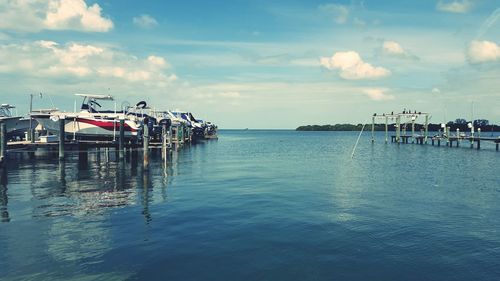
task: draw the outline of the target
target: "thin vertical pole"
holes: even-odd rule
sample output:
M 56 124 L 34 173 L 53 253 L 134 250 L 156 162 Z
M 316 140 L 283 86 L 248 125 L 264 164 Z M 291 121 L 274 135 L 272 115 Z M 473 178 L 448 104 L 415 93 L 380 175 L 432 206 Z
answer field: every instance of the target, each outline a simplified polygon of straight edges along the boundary
M 65 155 L 65 116 L 60 116 L 59 123 L 59 159 L 64 159 Z

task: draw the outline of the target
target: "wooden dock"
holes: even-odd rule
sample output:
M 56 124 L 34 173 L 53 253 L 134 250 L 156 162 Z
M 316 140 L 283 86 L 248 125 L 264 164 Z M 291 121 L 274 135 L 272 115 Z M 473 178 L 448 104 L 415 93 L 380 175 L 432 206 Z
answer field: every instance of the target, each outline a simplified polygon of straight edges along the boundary
M 442 144 L 452 148 L 454 144 L 457 148 L 461 144 L 468 145 L 472 148 L 476 147 L 477 149 L 481 149 L 481 142 L 493 142 L 496 147 L 496 151 L 499 151 L 500 145 L 500 137 L 482 137 L 460 136 L 452 136 L 448 137 L 444 136 L 439 136 L 427 137 L 419 135 L 415 136 L 409 135 L 403 135 L 399 136 L 393 135 L 390 142 L 397 143 L 409 144 L 408 143 L 426 144 L 429 139 L 432 145 L 441 146 L 441 142 Z

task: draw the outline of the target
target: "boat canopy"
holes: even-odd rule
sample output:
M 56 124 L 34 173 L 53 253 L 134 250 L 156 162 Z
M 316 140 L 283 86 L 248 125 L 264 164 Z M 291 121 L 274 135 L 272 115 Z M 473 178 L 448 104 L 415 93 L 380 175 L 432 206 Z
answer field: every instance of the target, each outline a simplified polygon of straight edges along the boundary
M 83 94 L 76 94 L 74 95 L 79 96 L 91 99 L 108 100 L 114 100 L 113 96 L 109 95 L 101 95 Z
M 15 106 L 8 104 L 2 104 L 1 103 L 0 108 L 10 109 L 15 108 Z

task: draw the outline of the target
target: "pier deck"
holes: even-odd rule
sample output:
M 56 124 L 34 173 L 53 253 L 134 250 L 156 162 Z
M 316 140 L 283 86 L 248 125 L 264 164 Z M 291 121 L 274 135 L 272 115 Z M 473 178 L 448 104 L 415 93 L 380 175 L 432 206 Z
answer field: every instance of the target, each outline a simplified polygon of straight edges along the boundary
M 480 150 L 481 142 L 487 141 L 488 142 L 492 142 L 496 144 L 496 151 L 499 151 L 500 141 L 500 137 L 483 137 L 459 136 L 452 136 L 448 137 L 444 136 L 434 136 L 432 137 L 427 137 L 428 140 L 430 140 L 433 147 L 436 143 L 439 147 L 442 141 L 446 146 L 452 147 L 455 142 L 455 147 L 459 147 L 461 143 L 469 143 L 472 149 L 475 143 L 476 144 L 476 148 Z M 398 141 L 397 136 L 393 135 L 391 137 L 391 142 L 402 143 L 406 144 L 410 143 L 425 144 L 425 137 L 421 135 L 412 136 L 412 135 L 400 135 Z

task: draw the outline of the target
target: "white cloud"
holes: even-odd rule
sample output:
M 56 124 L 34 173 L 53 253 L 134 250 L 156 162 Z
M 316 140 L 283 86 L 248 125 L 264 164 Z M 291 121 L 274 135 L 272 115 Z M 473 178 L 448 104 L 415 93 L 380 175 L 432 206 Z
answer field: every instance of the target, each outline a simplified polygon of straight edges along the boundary
M 382 45 L 382 50 L 383 54 L 390 56 L 406 59 L 409 59 L 418 60 L 420 59 L 416 56 L 412 54 L 401 46 L 402 45 L 397 42 L 393 41 L 384 41 Z
M 405 51 L 402 46 L 398 43 L 394 41 L 385 41 L 383 44 L 383 51 L 388 54 L 392 54 L 401 55 L 405 54 Z
M 133 18 L 133 23 L 137 26 L 143 28 L 151 28 L 157 26 L 158 24 L 157 20 L 151 16 L 146 14 L 142 14 L 142 15 Z
M 395 97 L 393 95 L 389 95 L 385 93 L 389 90 L 382 88 L 366 88 L 368 89 L 363 89 L 363 93 L 367 95 L 370 99 L 376 101 L 393 100 Z
M 468 57 L 471 63 L 480 63 L 500 61 L 500 46 L 493 42 L 487 41 L 477 41 L 475 40 L 470 43 L 468 50 Z
M 440 11 L 454 13 L 465 13 L 469 12 L 472 8 L 473 4 L 470 0 L 461 0 L 463 1 L 457 0 L 453 1 L 449 2 L 450 1 L 443 1 L 441 0 L 437 2 L 436 8 Z
M 434 87 L 431 91 L 433 94 L 440 94 L 441 92 L 439 88 Z
M 113 28 L 113 23 L 110 19 L 106 18 L 101 15 L 101 7 L 96 3 L 88 7 L 84 0 L 34 0 L 30 1 L 18 0 L 13 0 L 0 3 L 0 29 L 30 32 L 36 32 L 44 29 L 55 30 L 72 30 L 92 32 L 106 32 Z
M 339 70 L 342 78 L 350 80 L 369 79 L 375 79 L 384 77 L 389 75 L 392 73 L 389 70 L 382 67 L 375 67 L 368 63 L 364 62 L 358 53 L 353 51 L 349 51 L 345 52 L 339 52 L 335 53 L 332 57 L 324 57 L 320 58 L 320 64 L 324 67 L 330 70 Z
M 52 41 L 36 41 L 36 42 L 19 45 L 14 44 L 6 45 L 0 45 L 0 73 L 17 73 L 23 77 L 35 77 L 53 79 L 70 76 L 81 78 L 100 79 L 107 79 L 112 78 L 129 82 L 138 82 L 152 86 L 165 87 L 178 78 L 175 74 L 167 73 L 168 64 L 164 58 L 152 55 L 143 60 L 134 56 L 121 52 L 110 47 L 73 43 L 62 45 Z
M 349 9 L 345 6 L 344 5 L 329 3 L 331 4 L 326 4 L 318 6 L 319 10 L 329 14 L 333 16 L 335 22 L 339 24 L 343 24 L 347 22 L 349 15 Z

